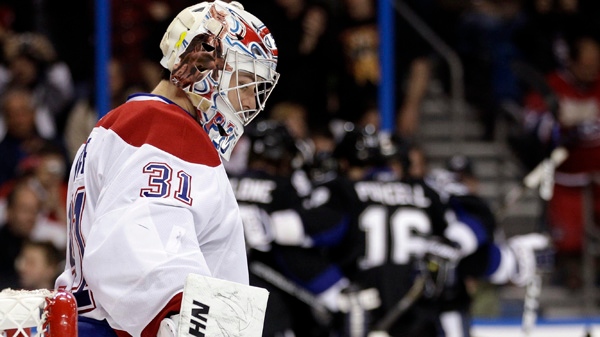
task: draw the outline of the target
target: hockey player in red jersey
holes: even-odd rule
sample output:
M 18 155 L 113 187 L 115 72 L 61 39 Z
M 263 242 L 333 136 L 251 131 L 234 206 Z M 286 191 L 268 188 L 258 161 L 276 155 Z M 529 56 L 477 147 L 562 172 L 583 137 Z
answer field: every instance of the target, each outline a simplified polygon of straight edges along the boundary
M 279 76 L 276 70 L 277 50 L 269 30 L 237 2 L 213 1 L 193 5 L 180 12 L 169 26 L 160 44 L 163 56 L 160 62 L 165 69 L 163 79 L 151 93 L 130 95 L 127 102 L 111 111 L 99 121 L 79 150 L 70 173 L 68 208 L 69 242 L 66 268 L 56 281 L 56 287 L 72 291 L 77 299 L 79 314 L 79 336 L 129 336 L 158 337 L 188 336 L 176 332 L 186 276 L 196 274 L 247 285 L 249 281 L 243 229 L 237 203 L 221 160 L 227 160 L 244 129 L 265 107 L 265 103 Z
M 557 253 L 556 258 L 559 282 L 571 288 L 581 287 L 581 253 L 583 249 L 582 239 L 585 235 L 584 224 L 586 215 L 583 214 L 585 189 L 589 186 L 592 198 L 590 203 L 593 220 L 597 225 L 600 218 L 600 185 L 597 178 L 600 171 L 600 42 L 596 36 L 585 34 L 575 34 L 567 39 L 569 49 L 567 66 L 556 70 L 546 76 L 546 83 L 548 90 L 557 100 L 557 111 L 553 111 L 541 94 L 534 92 L 527 96 L 525 103 L 525 127 L 542 145 L 551 149 L 562 145 L 568 152 L 568 156 L 564 162 L 557 167 L 554 176 L 553 195 L 547 206 L 547 219 Z

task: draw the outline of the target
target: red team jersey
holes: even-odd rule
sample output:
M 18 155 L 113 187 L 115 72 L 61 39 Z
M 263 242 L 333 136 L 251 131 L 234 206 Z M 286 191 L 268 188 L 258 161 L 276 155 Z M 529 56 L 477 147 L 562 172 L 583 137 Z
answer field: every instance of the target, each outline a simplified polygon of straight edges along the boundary
M 557 249 L 564 252 L 580 252 L 582 247 L 582 239 L 584 230 L 583 201 L 582 187 L 593 182 L 593 175 L 597 175 L 600 171 L 600 78 L 591 84 L 584 86 L 576 82 L 570 73 L 563 71 L 557 71 L 547 76 L 547 82 L 559 100 L 558 118 L 560 133 L 559 142 L 567 147 L 569 154 L 566 160 L 556 169 L 554 193 L 548 208 L 548 219 L 552 229 Z M 547 109 L 540 95 L 532 94 L 526 99 L 526 107 L 529 113 L 538 114 L 546 113 Z M 597 219 L 600 214 L 600 198 L 596 197 L 594 204 Z M 596 196 L 600 195 L 600 187 L 594 185 L 594 192 Z
M 159 96 L 143 94 L 131 96 L 128 102 L 112 111 L 98 122 L 85 144 L 80 147 L 70 172 L 68 201 L 69 241 L 66 268 L 55 283 L 57 287 L 72 290 L 78 301 L 79 313 L 86 317 L 106 321 L 122 336 L 155 336 L 160 321 L 170 311 L 179 311 L 184 282 L 190 272 L 245 284 L 249 283 L 243 229 L 238 207 L 224 168 L 214 147 L 200 124 L 182 108 Z
M 562 71 L 548 74 L 547 81 L 554 93 L 558 96 L 559 104 L 558 116 L 562 140 L 569 149 L 569 158 L 558 168 L 557 172 L 576 173 L 596 171 L 600 171 L 600 78 L 591 85 L 584 87 L 576 83 L 569 73 Z M 525 105 L 528 111 L 539 114 L 547 112 L 547 108 L 540 94 L 532 94 L 527 97 Z

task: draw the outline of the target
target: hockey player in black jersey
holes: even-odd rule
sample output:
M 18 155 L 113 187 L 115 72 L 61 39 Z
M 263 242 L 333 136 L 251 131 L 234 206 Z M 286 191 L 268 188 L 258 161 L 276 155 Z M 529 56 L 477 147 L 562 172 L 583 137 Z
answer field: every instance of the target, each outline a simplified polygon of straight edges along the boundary
M 445 234 L 456 241 L 459 241 L 464 249 L 464 256 L 454 271 L 453 282 L 446 284 L 439 300 L 441 306 L 440 320 L 445 333 L 454 336 L 466 337 L 470 336 L 471 318 L 470 314 L 471 306 L 471 295 L 467 289 L 467 282 L 471 281 L 471 283 L 489 276 L 493 269 L 489 267 L 495 241 L 496 221 L 495 216 L 487 202 L 477 191 L 477 180 L 474 174 L 471 161 L 465 156 L 454 156 L 448 162 L 447 169 L 435 169 L 426 176 L 426 180 L 441 196 L 442 200 L 448 204 L 456 221 L 454 227 Z
M 438 263 L 433 271 L 433 248 L 445 246 L 443 235 L 448 225 L 445 216 L 446 209 L 436 192 L 421 180 L 413 179 L 406 174 L 408 168 L 407 149 L 384 134 L 376 132 L 372 126 L 348 131 L 334 152 L 340 163 L 341 170 L 349 180 L 356 199 L 359 204 L 353 226 L 359 233 L 354 236 L 355 258 L 353 269 L 346 269 L 353 284 L 363 289 L 374 288 L 378 289 L 381 306 L 367 312 L 370 321 L 367 325 L 369 330 L 375 329 L 407 294 L 417 280 L 427 277 L 427 287 L 407 310 L 393 319 L 385 329 L 391 336 L 438 336 L 438 318 L 436 278 L 443 276 L 445 266 Z
M 316 267 L 312 279 L 300 278 L 300 283 L 315 294 L 317 300 L 321 302 L 341 319 L 333 321 L 340 324 L 333 327 L 336 336 L 365 336 L 406 295 L 416 279 L 426 275 L 438 274 L 427 269 L 433 262 L 426 264 L 422 262 L 433 252 L 431 248 L 445 246 L 442 236 L 447 225 L 445 218 L 445 207 L 435 192 L 422 181 L 399 176 L 387 165 L 390 158 L 402 158 L 401 162 L 406 165 L 406 153 L 401 153 L 399 147 L 371 126 L 360 128 L 347 123 L 345 134 L 330 156 L 325 153 L 316 154 L 315 162 L 323 165 L 310 168 L 315 185 L 307 202 L 308 208 L 296 211 L 301 220 L 307 240 L 305 246 L 324 252 L 320 272 Z M 439 328 L 435 283 L 428 279 L 428 286 L 418 297 L 410 309 L 398 316 L 386 330 L 394 336 L 436 336 Z M 278 219 L 271 219 L 271 226 L 281 226 Z M 333 286 L 316 290 L 315 284 Z M 337 166 L 337 173 L 331 169 Z M 348 285 L 342 290 L 342 284 Z
M 511 282 L 520 285 L 528 280 L 536 266 L 525 266 L 533 250 L 544 247 L 544 238 L 537 236 L 521 236 L 498 246 L 493 237 L 493 215 L 468 194 L 453 190 L 457 183 L 440 190 L 444 198 L 420 178 L 412 178 L 405 174 L 408 170 L 407 148 L 371 127 L 361 128 L 348 124 L 344 135 L 333 153 L 317 153 L 309 171 L 314 183 L 312 194 L 303 204 L 306 208 L 273 212 L 264 222 L 268 228 L 293 228 L 294 238 L 283 244 L 301 245 L 304 249 L 297 260 L 287 259 L 287 276 L 299 286 L 310 291 L 315 301 L 326 307 L 339 318 L 331 328 L 334 336 L 365 336 L 373 330 L 382 330 L 391 336 L 439 336 L 445 334 L 443 323 L 449 310 L 468 310 L 468 301 L 454 291 L 463 290 L 460 277 L 467 275 L 486 278 L 498 284 Z M 318 261 L 302 259 L 316 252 Z M 468 320 L 460 333 L 468 337 Z M 311 265 L 309 272 L 303 272 L 302 266 Z M 288 216 L 271 216 L 281 212 Z
M 440 319 L 445 334 L 462 337 L 470 337 L 471 320 L 470 315 L 471 297 L 466 288 L 466 280 L 477 281 L 482 280 L 500 285 L 509 283 L 519 286 L 526 286 L 534 278 L 538 264 L 536 256 L 547 256 L 549 239 L 541 233 L 532 233 L 513 236 L 507 239 L 497 227 L 495 216 L 486 199 L 479 195 L 478 187 L 478 179 L 471 160 L 465 155 L 454 155 L 448 161 L 445 169 L 435 168 L 428 173 L 426 180 L 440 195 L 442 199 L 452 211 L 452 224 L 444 235 L 461 247 L 461 260 L 456 267 L 453 284 L 447 284 L 439 300 L 441 306 Z
M 310 273 L 314 269 L 320 269 L 322 260 L 316 252 L 302 248 L 304 237 L 300 222 L 291 210 L 301 208 L 303 192 L 310 188 L 305 186 L 311 182 L 301 179 L 302 175 L 297 173 L 294 163 L 299 154 L 293 138 L 283 124 L 272 120 L 264 120 L 255 124 L 246 134 L 250 143 L 247 170 L 241 174 L 229 176 L 238 203 L 244 226 L 247 246 L 251 285 L 265 288 L 270 292 L 263 331 L 263 336 L 320 336 L 319 325 L 314 322 L 310 306 L 264 277 L 263 273 L 259 273 L 255 266 L 264 266 L 283 276 L 287 282 L 294 282 L 298 273 Z M 270 219 L 275 219 L 272 226 Z

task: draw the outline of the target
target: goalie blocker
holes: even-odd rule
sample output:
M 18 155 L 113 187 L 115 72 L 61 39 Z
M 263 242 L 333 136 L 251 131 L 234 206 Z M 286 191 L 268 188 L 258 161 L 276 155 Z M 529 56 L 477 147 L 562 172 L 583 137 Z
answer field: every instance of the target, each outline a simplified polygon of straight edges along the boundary
M 228 336 L 261 337 L 262 333 L 266 307 L 269 292 L 265 289 L 195 274 L 190 274 L 186 279 L 180 313 L 165 319 L 161 323 L 157 337 L 191 337 L 214 336 Z

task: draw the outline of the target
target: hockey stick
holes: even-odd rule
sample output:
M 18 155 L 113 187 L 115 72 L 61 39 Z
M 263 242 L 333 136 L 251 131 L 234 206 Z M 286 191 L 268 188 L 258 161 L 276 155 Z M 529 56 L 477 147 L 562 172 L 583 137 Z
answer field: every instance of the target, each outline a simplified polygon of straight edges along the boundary
M 538 271 L 535 275 L 526 286 L 526 292 L 524 300 L 524 309 L 522 319 L 522 332 L 524 337 L 530 336 L 532 331 L 535 326 L 537 318 L 537 311 L 539 307 L 539 298 L 541 293 L 542 277 Z
M 398 301 L 394 307 L 387 312 L 385 316 L 374 325 L 373 328 L 368 337 L 380 337 L 389 336 L 388 331 L 395 322 L 420 298 L 424 291 L 426 281 L 425 276 L 421 275 L 415 279 L 414 283 L 405 295 Z
M 327 325 L 331 322 L 333 312 L 325 306 L 317 296 L 301 287 L 273 268 L 261 262 L 254 261 L 249 264 L 249 269 L 252 274 L 266 281 L 306 304 L 314 310 L 320 324 Z M 355 317 L 359 311 L 371 310 L 377 307 L 381 304 L 377 290 L 373 288 L 354 291 L 339 295 L 338 299 L 339 312 Z
M 557 147 L 552 152 L 549 157 L 541 162 L 529 173 L 524 177 L 521 183 L 510 190 L 505 196 L 503 206 L 497 213 L 499 222 L 502 222 L 507 216 L 508 211 L 518 202 L 528 189 L 532 189 L 539 188 L 540 197 L 546 201 L 550 199 L 552 195 L 554 168 L 558 166 L 568 158 L 568 151 L 563 147 Z
M 330 318 L 331 312 L 318 300 L 316 296 L 295 283 L 271 267 L 261 262 L 254 261 L 249 264 L 250 271 L 256 276 L 266 281 L 313 308 L 314 310 L 323 315 L 322 317 Z

